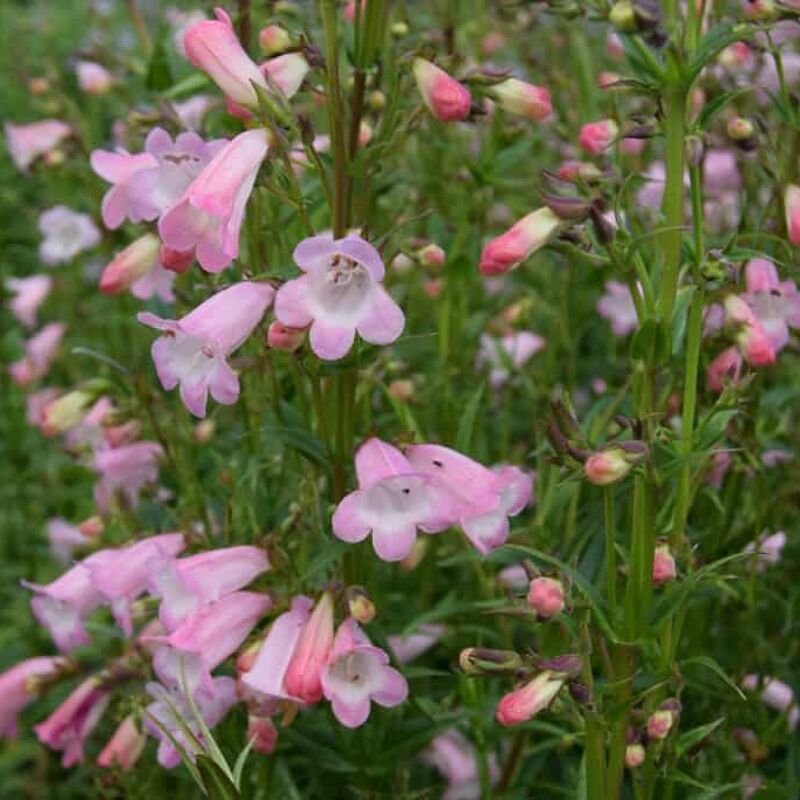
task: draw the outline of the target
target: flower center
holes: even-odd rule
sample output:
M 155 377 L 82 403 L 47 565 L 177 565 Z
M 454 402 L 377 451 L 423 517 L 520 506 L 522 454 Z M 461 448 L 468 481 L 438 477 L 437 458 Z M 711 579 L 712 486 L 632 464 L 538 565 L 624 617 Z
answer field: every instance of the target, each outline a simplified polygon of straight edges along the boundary
M 349 285 L 352 281 L 357 279 L 364 271 L 363 266 L 354 260 L 346 256 L 337 253 L 332 256 L 329 262 L 326 278 L 327 282 L 339 287 L 343 287 Z

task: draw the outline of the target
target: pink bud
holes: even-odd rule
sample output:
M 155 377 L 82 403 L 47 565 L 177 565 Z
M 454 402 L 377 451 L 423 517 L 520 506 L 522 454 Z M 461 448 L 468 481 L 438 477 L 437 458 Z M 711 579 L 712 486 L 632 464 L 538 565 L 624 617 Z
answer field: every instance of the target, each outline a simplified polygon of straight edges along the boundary
M 188 271 L 191 267 L 194 261 L 195 253 L 194 249 L 183 251 L 171 249 L 165 245 L 162 245 L 159 252 L 159 257 L 164 268 L 178 274 L 182 274 Z
M 725 298 L 724 303 L 726 323 L 736 327 L 736 342 L 744 357 L 751 366 L 766 366 L 774 363 L 777 355 L 763 326 L 745 300 L 739 296 L 730 294 Z
M 334 639 L 333 600 L 330 592 L 325 592 L 322 596 L 301 633 L 285 676 L 285 686 L 288 694 L 308 703 L 317 703 L 322 697 L 321 677 Z
M 784 199 L 785 207 L 786 225 L 789 241 L 796 246 L 800 246 L 800 186 L 790 185 L 785 188 Z
M 306 329 L 289 328 L 276 320 L 269 325 L 267 336 L 267 343 L 269 347 L 278 350 L 288 352 L 293 352 L 300 347 L 306 336 Z
M 709 390 L 716 393 L 722 392 L 727 383 L 737 384 L 740 378 L 743 360 L 741 355 L 736 347 L 730 347 L 720 353 L 709 366 L 707 372 L 707 382 Z
M 535 610 L 539 617 L 548 619 L 560 613 L 564 608 L 564 588 L 560 581 L 546 577 L 540 577 L 531 581 L 527 598 L 528 605 Z
M 437 244 L 431 243 L 420 249 L 417 253 L 417 257 L 422 265 L 429 268 L 436 268 L 441 267 L 445 264 L 446 256 L 445 251 Z
M 629 744 L 626 749 L 624 761 L 627 768 L 634 769 L 640 766 L 644 761 L 646 757 L 646 752 L 644 747 L 640 744 Z
M 598 155 L 602 153 L 611 145 L 618 135 L 619 129 L 615 121 L 610 119 L 606 119 L 599 121 L 585 124 L 580 131 L 579 139 L 579 143 L 582 149 L 593 155 Z
M 471 96 L 468 89 L 441 69 L 429 61 L 418 57 L 414 59 L 412 69 L 419 90 L 425 104 L 433 115 L 442 122 L 465 120 L 469 114 L 471 105 Z
M 604 486 L 622 479 L 629 473 L 632 467 L 622 451 L 616 448 L 612 448 L 592 454 L 586 461 L 584 465 L 584 472 L 588 480 L 595 485 Z
M 669 710 L 660 710 L 655 712 L 648 718 L 647 725 L 647 734 L 649 739 L 654 740 L 662 740 L 667 738 L 673 726 L 675 720 L 675 716 L 673 712 Z
M 423 289 L 426 295 L 431 299 L 435 299 L 439 297 L 443 288 L 442 280 L 437 279 L 426 280 L 423 286 Z
M 106 266 L 101 276 L 99 284 L 100 290 L 106 294 L 115 294 L 128 288 L 134 283 L 155 268 L 158 261 L 160 243 L 159 238 L 152 234 L 145 234 L 115 255 L 111 262 Z
M 89 537 L 95 537 L 101 535 L 104 529 L 104 524 L 101 517 L 96 515 L 88 518 L 78 525 L 78 528 L 83 535 Z
M 668 546 L 664 545 L 656 548 L 654 555 L 652 578 L 654 584 L 659 585 L 669 581 L 675 580 L 677 574 L 675 560 Z
M 125 718 L 119 726 L 98 757 L 97 762 L 98 766 L 108 768 L 116 765 L 126 772 L 133 768 L 142 752 L 146 742 L 146 736 L 139 729 L 132 715 Z
M 501 725 L 508 726 L 520 724 L 527 721 L 544 709 L 549 706 L 564 684 L 565 677 L 556 673 L 544 671 L 526 684 L 502 697 L 497 707 L 496 718 Z
M 536 121 L 542 121 L 548 118 L 552 113 L 552 103 L 549 91 L 545 87 L 536 86 L 514 78 L 510 78 L 492 87 L 492 94 L 504 110 L 511 114 L 527 118 Z
M 520 220 L 502 235 L 493 239 L 484 246 L 479 265 L 480 272 L 485 275 L 501 274 L 512 270 L 546 244 L 561 224 L 560 219 L 546 206 L 529 214 Z
M 267 55 L 276 55 L 284 52 L 291 46 L 291 38 L 288 32 L 282 26 L 272 24 L 265 27 L 260 31 L 259 38 L 259 44 L 263 52 Z
M 252 747 L 255 751 L 265 755 L 269 755 L 273 753 L 277 742 L 278 732 L 272 720 L 268 717 L 248 715 L 248 728 L 247 732 L 248 740 L 252 741 Z

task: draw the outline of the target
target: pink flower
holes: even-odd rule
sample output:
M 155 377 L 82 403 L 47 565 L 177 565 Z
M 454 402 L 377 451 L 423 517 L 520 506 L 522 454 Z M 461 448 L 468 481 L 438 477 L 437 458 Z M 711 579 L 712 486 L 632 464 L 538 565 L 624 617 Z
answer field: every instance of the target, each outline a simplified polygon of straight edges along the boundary
M 652 578 L 654 585 L 660 585 L 667 582 L 675 580 L 677 573 L 675 559 L 669 547 L 665 545 L 655 548 L 652 574 Z
M 743 552 L 748 553 L 757 553 L 756 562 L 756 568 L 759 572 L 763 572 L 768 566 L 773 566 L 779 563 L 782 551 L 787 541 L 787 537 L 783 530 L 768 536 L 761 536 L 757 542 L 748 544 Z
M 146 590 L 149 570 L 149 561 L 160 556 L 175 556 L 185 548 L 186 542 L 182 533 L 168 533 L 149 537 L 124 547 L 111 551 L 106 551 L 107 555 L 100 561 L 91 561 L 91 557 L 83 563 L 88 566 L 93 586 L 110 606 L 116 621 L 128 638 L 132 635 L 131 604 Z
M 61 394 L 61 390 L 54 388 L 46 388 L 38 391 L 29 393 L 26 397 L 26 420 L 29 425 L 33 427 L 41 427 L 44 423 L 44 413 L 47 406 Z
M 186 251 L 196 247 L 198 261 L 204 269 L 210 272 L 218 272 L 226 267 L 238 256 L 240 228 L 244 219 L 246 203 L 253 188 L 259 168 L 268 151 L 268 134 L 262 127 L 241 133 L 219 150 L 173 205 L 159 220 L 159 233 L 164 243 L 172 249 Z
M 547 344 L 545 339 L 529 331 L 518 331 L 499 337 L 495 337 L 488 334 L 482 334 L 480 340 L 480 349 L 475 363 L 479 366 L 488 365 L 490 369 L 489 378 L 490 385 L 494 388 L 500 388 L 509 381 L 511 370 L 519 370 L 535 355 L 544 349 Z
M 332 521 L 334 535 L 347 542 L 363 541 L 371 532 L 373 547 L 377 555 L 385 561 L 399 561 L 409 555 L 414 544 L 418 527 L 429 534 L 441 531 L 452 525 L 457 511 L 448 493 L 434 483 L 433 479 L 414 467 L 399 450 L 376 438 L 371 438 L 358 449 L 355 460 L 359 489 L 347 495 L 336 508 Z
M 250 546 L 238 546 L 211 550 L 179 559 L 164 558 L 150 560 L 148 567 L 148 592 L 161 599 L 159 618 L 167 631 L 173 631 L 192 614 L 242 588 L 270 567 L 266 554 L 261 548 Z
M 161 246 L 159 239 L 152 234 L 145 234 L 116 254 L 112 260 L 105 268 L 100 278 L 99 288 L 106 294 L 115 294 L 129 288 L 132 294 L 140 299 L 148 299 L 156 294 L 166 302 L 173 302 L 172 286 L 176 273 L 166 270 L 161 264 L 159 255 Z
M 425 59 L 417 57 L 413 60 L 412 69 L 417 86 L 428 109 L 436 118 L 443 122 L 447 122 L 463 120 L 469 116 L 471 105 L 471 96 L 469 90 L 443 70 Z
M 736 152 L 732 150 L 720 149 L 711 149 L 706 152 L 703 164 L 703 186 L 706 193 L 718 197 L 727 193 L 738 191 L 741 186 L 741 176 L 738 166 Z
M 198 686 L 208 688 L 212 685 L 211 671 L 236 651 L 269 608 L 271 601 L 267 595 L 252 592 L 238 591 L 229 594 L 189 616 L 168 636 L 151 637 L 159 644 L 154 657 L 154 667 L 161 681 L 168 686 L 183 686 L 183 677 L 190 691 L 194 691 Z
M 98 95 L 103 94 L 109 91 L 113 83 L 113 79 L 111 73 L 104 67 L 98 63 L 87 61 L 78 61 L 75 66 L 75 70 L 79 87 L 82 91 L 89 94 Z
M 410 662 L 435 646 L 443 636 L 446 630 L 445 625 L 435 624 L 423 624 L 415 631 L 406 635 L 395 635 L 387 637 L 388 644 L 398 663 L 403 664 Z
M 273 753 L 277 743 L 278 733 L 277 729 L 271 719 L 267 716 L 259 716 L 251 714 L 248 718 L 247 739 L 253 743 L 252 746 L 255 751 L 265 755 L 269 755 Z
M 635 306 L 628 285 L 612 280 L 605 283 L 606 292 L 597 303 L 597 310 L 600 315 L 611 323 L 612 330 L 617 337 L 624 337 L 637 329 L 638 319 Z
M 309 618 L 313 601 L 305 596 L 296 596 L 292 601 L 290 610 L 280 615 L 272 624 L 252 667 L 241 676 L 242 686 L 267 701 L 286 700 L 300 703 L 299 698 L 291 696 L 285 685 L 285 677 L 301 634 Z
M 552 115 L 552 104 L 549 91 L 545 87 L 536 86 L 514 78 L 509 78 L 491 88 L 492 94 L 504 110 L 511 114 L 524 117 L 534 121 L 543 121 Z
M 192 760 L 201 753 L 193 739 L 205 745 L 199 723 L 182 691 L 178 689 L 169 690 L 157 683 L 150 683 L 145 687 L 154 700 L 145 710 L 145 725 L 147 732 L 159 740 L 157 759 L 161 766 L 171 769 L 180 764 L 181 756 L 175 745 L 179 745 Z M 212 678 L 210 688 L 197 690 L 193 697 L 194 703 L 207 728 L 212 729 L 224 718 L 237 701 L 235 680 L 228 677 Z M 193 735 L 191 740 L 186 733 L 187 729 Z
M 629 769 L 636 769 L 646 760 L 646 752 L 644 747 L 640 744 L 633 743 L 635 744 L 628 744 L 626 748 L 624 760 L 625 766 Z
M 408 693 L 408 685 L 402 674 L 389 665 L 389 658 L 383 650 L 372 645 L 355 621 L 350 617 L 338 628 L 328 663 L 322 676 L 322 687 L 325 697 L 331 702 L 333 712 L 341 724 L 349 728 L 360 727 L 367 719 L 370 712 L 370 700 L 384 707 L 394 707 L 405 701 Z
M 272 287 L 267 283 L 240 282 L 217 293 L 178 321 L 166 320 L 148 312 L 138 314 L 139 322 L 164 332 L 152 345 L 152 355 L 161 384 L 168 392 L 180 384 L 180 397 L 186 407 L 196 416 L 205 417 L 208 393 L 218 402 L 228 405 L 236 402 L 240 390 L 238 378 L 229 365 L 226 358 L 241 346 L 261 320 L 274 295 Z
M 131 220 L 135 222 L 156 220 L 177 202 L 192 183 L 212 160 L 229 142 L 223 138 L 206 142 L 194 132 L 181 133 L 173 140 L 167 132 L 160 128 L 154 128 L 148 135 L 145 142 L 145 151 L 150 157 L 150 162 L 131 174 L 127 187 Z
M 45 264 L 52 265 L 71 262 L 78 254 L 97 245 L 100 241 L 100 232 L 89 215 L 76 212 L 62 205 L 56 205 L 40 215 L 38 223 L 39 230 L 44 238 L 39 248 L 39 256 Z
M 789 341 L 789 327 L 800 328 L 800 295 L 794 281 L 780 281 L 777 271 L 773 263 L 765 259 L 756 258 L 749 261 L 745 268 L 747 292 L 744 296 L 764 329 L 776 353 L 783 349 Z
M 8 369 L 11 376 L 18 385 L 25 387 L 44 376 L 49 369 L 52 362 L 56 356 L 66 329 L 65 325 L 58 323 L 49 323 L 25 343 L 25 357 L 21 360 L 10 365 Z
M 790 730 L 795 730 L 800 720 L 800 709 L 795 699 L 794 693 L 791 687 L 778 679 L 750 674 L 743 679 L 742 686 L 749 691 L 761 690 L 760 698 L 762 703 L 772 709 L 786 714 Z
M 350 235 L 336 241 L 331 234 L 323 234 L 303 240 L 294 250 L 293 259 L 305 274 L 282 285 L 277 292 L 275 314 L 279 322 L 291 328 L 310 328 L 310 345 L 315 354 L 324 361 L 341 359 L 352 348 L 356 330 L 365 341 L 378 345 L 386 345 L 398 339 L 404 325 L 404 314 L 382 285 L 385 269 L 379 253 L 374 247 L 357 235 Z
M 732 463 L 732 457 L 729 451 L 723 450 L 715 453 L 711 460 L 711 466 L 707 478 L 709 484 L 718 491 L 722 486 L 725 477 Z
M 313 704 L 319 702 L 322 696 L 321 677 L 334 641 L 333 616 L 333 599 L 330 592 L 325 592 L 320 598 L 311 615 L 301 631 L 284 677 L 284 682 L 288 694 L 307 704 Z
M 615 121 L 611 119 L 605 119 L 599 121 L 585 124 L 581 129 L 579 136 L 579 143 L 582 149 L 588 153 L 594 155 L 599 155 L 609 148 L 617 137 L 619 133 L 619 128 Z
M 146 441 L 95 451 L 94 466 L 101 476 L 95 487 L 95 501 L 101 510 L 107 510 L 118 491 L 131 507 L 135 508 L 138 503 L 140 490 L 146 485 L 154 483 L 158 476 L 158 463 L 164 452 L 158 443 Z
M 216 8 L 215 12 L 216 20 L 204 20 L 191 25 L 184 35 L 183 44 L 187 58 L 196 67 L 207 73 L 225 94 L 229 98 L 236 103 L 245 106 L 256 107 L 259 102 L 253 84 L 267 90 L 266 81 L 256 65 L 245 52 L 236 35 L 229 15 L 222 8 Z
M 752 366 L 767 366 L 775 362 L 776 356 L 775 350 L 763 326 L 745 300 L 741 297 L 731 294 L 725 298 L 724 303 L 726 323 L 735 327 L 735 336 L 737 345 L 748 363 Z
M 52 288 L 52 279 L 46 275 L 39 274 L 24 278 L 8 278 L 5 282 L 6 289 L 15 295 L 8 303 L 10 311 L 19 322 L 29 329 L 36 326 L 38 309 L 48 296 Z
M 647 734 L 649 739 L 654 740 L 663 740 L 667 738 L 675 722 L 675 715 L 673 711 L 666 709 L 662 709 L 656 711 L 650 715 L 647 721 Z
M 62 518 L 52 518 L 47 521 L 47 534 L 51 552 L 56 560 L 64 566 L 72 562 L 74 550 L 86 547 L 91 541 L 91 537 L 84 534 L 79 527 L 72 525 Z
M 743 360 L 741 355 L 736 347 L 730 347 L 720 353 L 709 366 L 707 372 L 707 382 L 709 390 L 716 393 L 722 393 L 727 383 L 738 384 L 740 379 Z
M 116 766 L 120 767 L 124 772 L 130 771 L 136 764 L 144 748 L 146 740 L 144 733 L 140 731 L 134 716 L 129 714 L 120 724 L 97 758 L 97 763 L 99 767 L 110 768 Z
M 0 738 L 17 736 L 17 715 L 26 706 L 37 697 L 37 684 L 40 679 L 47 679 L 55 675 L 67 665 L 66 660 L 60 657 L 49 656 L 32 658 L 22 661 L 0 674 Z
M 598 486 L 605 486 L 616 482 L 626 477 L 633 467 L 632 463 L 626 456 L 625 452 L 619 448 L 612 447 L 595 453 L 588 457 L 584 465 L 584 474 L 591 483 Z
M 475 461 L 451 449 L 437 445 L 423 444 L 407 447 L 406 455 L 412 467 L 432 479 L 435 487 L 444 491 L 450 502 L 441 501 L 442 515 L 452 514 L 450 524 L 458 522 L 469 540 L 482 555 L 503 544 L 509 533 L 509 517 L 518 515 L 532 499 L 532 478 L 517 467 L 505 465 L 489 469 Z
M 520 591 L 528 589 L 530 580 L 524 567 L 520 564 L 512 564 L 502 569 L 498 574 L 498 579 L 503 586 L 513 591 Z
M 505 273 L 515 268 L 547 243 L 560 226 L 561 221 L 549 208 L 543 207 L 527 215 L 516 223 L 502 235 L 491 240 L 484 246 L 481 256 L 479 268 L 483 275 L 493 275 Z
M 101 207 L 101 214 L 104 225 L 109 229 L 117 229 L 127 217 L 133 221 L 140 221 L 133 212 L 129 195 L 129 186 L 133 175 L 139 171 L 156 166 L 156 159 L 149 153 L 129 154 L 123 151 L 111 152 L 98 149 L 91 152 L 90 161 L 93 171 L 112 186 L 104 195 Z
M 182 102 L 173 102 L 172 106 L 183 127 L 192 131 L 198 131 L 202 126 L 203 120 L 206 114 L 214 104 L 215 101 L 209 95 L 200 94 L 193 96 Z
M 71 127 L 60 120 L 51 119 L 24 125 L 15 125 L 11 123 L 5 123 L 4 128 L 6 143 L 12 161 L 19 170 L 25 172 L 32 163 L 39 157 L 55 149 L 61 141 L 72 133 Z
M 94 676 L 88 678 L 76 688 L 62 704 L 42 723 L 34 727 L 34 731 L 41 742 L 52 749 L 63 751 L 62 766 L 67 767 L 83 761 L 83 745 L 101 718 L 110 700 L 110 692 L 102 687 L 99 679 Z
M 454 729 L 435 737 L 422 756 L 422 760 L 434 766 L 448 782 L 448 787 L 442 795 L 442 800 L 481 800 L 481 785 L 477 759 L 474 747 L 465 737 Z M 499 776 L 499 769 L 494 754 L 489 754 L 488 765 L 490 783 L 494 786 Z
M 788 185 L 785 190 L 784 194 L 784 198 L 786 225 L 789 241 L 795 246 L 800 246 L 800 187 L 793 185 Z
M 305 57 L 301 53 L 293 52 L 277 56 L 266 61 L 260 67 L 270 87 L 275 86 L 282 92 L 285 97 L 290 98 L 298 92 L 309 70 L 309 65 Z
M 565 683 L 565 675 L 548 671 L 544 671 L 519 688 L 503 696 L 498 705 L 496 713 L 496 719 L 501 725 L 508 726 L 524 723 L 549 706 Z
M 541 619 L 548 619 L 562 612 L 565 606 L 564 593 L 564 587 L 560 581 L 552 578 L 540 577 L 531 581 L 527 597 L 527 603 L 537 614 Z

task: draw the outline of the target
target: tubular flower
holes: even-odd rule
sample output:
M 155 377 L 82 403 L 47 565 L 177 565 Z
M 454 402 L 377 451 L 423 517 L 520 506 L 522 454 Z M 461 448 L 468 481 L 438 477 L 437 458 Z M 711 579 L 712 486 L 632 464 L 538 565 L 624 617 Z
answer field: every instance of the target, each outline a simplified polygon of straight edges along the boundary
M 325 592 L 321 597 L 301 632 L 285 675 L 284 681 L 289 694 L 308 704 L 318 703 L 322 696 L 321 676 L 334 640 L 333 615 L 333 598 L 329 592 Z
M 545 246 L 561 225 L 561 221 L 547 206 L 532 212 L 520 220 L 502 235 L 491 240 L 484 247 L 481 255 L 479 268 L 481 273 L 485 275 L 503 274 L 514 269 L 538 250 Z
M 125 772 L 130 771 L 136 764 L 145 746 L 146 738 L 143 732 L 139 728 L 133 715 L 130 715 L 123 720 L 103 749 L 97 759 L 98 766 L 109 768 L 117 765 Z
M 471 96 L 469 90 L 443 70 L 427 60 L 418 57 L 413 60 L 412 69 L 417 86 L 428 109 L 436 118 L 443 122 L 461 121 L 467 118 L 470 112 L 471 102 Z
M 37 683 L 58 674 L 67 664 L 65 659 L 55 656 L 46 656 L 27 659 L 18 663 L 0 675 L 0 737 L 15 737 L 17 733 L 17 716 L 20 711 L 37 697 Z
M 6 140 L 6 145 L 13 163 L 20 171 L 25 172 L 37 158 L 48 153 L 56 148 L 64 139 L 72 134 L 72 130 L 70 126 L 61 120 L 51 119 L 34 123 L 19 125 L 5 122 L 4 129 Z
M 172 285 L 175 278 L 175 273 L 164 268 L 159 257 L 161 246 L 159 239 L 152 234 L 145 234 L 118 253 L 105 268 L 101 276 L 99 285 L 102 292 L 108 294 L 115 294 L 129 288 L 134 296 L 140 299 L 148 299 L 156 294 L 166 302 L 173 302 Z
M 565 683 L 566 677 L 562 674 L 544 671 L 523 686 L 503 696 L 498 705 L 496 713 L 497 720 L 501 725 L 509 726 L 523 723 L 531 719 L 541 711 L 549 706 Z

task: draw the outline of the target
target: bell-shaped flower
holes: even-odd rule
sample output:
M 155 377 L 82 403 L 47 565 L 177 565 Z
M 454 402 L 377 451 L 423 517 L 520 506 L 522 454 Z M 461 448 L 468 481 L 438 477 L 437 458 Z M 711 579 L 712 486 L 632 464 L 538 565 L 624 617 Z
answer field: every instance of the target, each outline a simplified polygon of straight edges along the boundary
M 744 296 L 764 329 L 776 353 L 783 349 L 789 342 L 789 328 L 800 328 L 800 294 L 794 281 L 781 281 L 774 264 L 766 259 L 757 258 L 749 261 L 745 268 L 747 292 Z
M 101 511 L 108 510 L 117 497 L 121 497 L 132 509 L 138 505 L 139 493 L 144 486 L 154 483 L 158 477 L 158 465 L 163 453 L 161 446 L 155 442 L 143 441 L 117 447 L 95 450 L 94 467 L 101 476 L 94 489 L 95 501 Z
M 148 683 L 146 689 L 154 701 L 147 706 L 144 717 L 145 728 L 149 734 L 159 740 L 157 755 L 158 763 L 168 769 L 176 767 L 181 761 L 181 754 L 175 744 L 181 748 L 191 760 L 204 752 L 197 747 L 205 745 L 200 724 L 182 690 L 177 688 L 170 690 L 157 683 Z M 196 690 L 192 698 L 206 728 L 211 729 L 221 722 L 237 701 L 235 680 L 229 677 L 218 677 L 213 679 L 209 688 Z M 187 730 L 192 735 L 187 737 Z
M 322 696 L 321 676 L 334 640 L 333 599 L 330 592 L 325 592 L 320 598 L 310 617 L 303 627 L 297 642 L 284 678 L 285 687 L 289 695 L 297 698 L 306 704 L 318 703 Z
M 495 337 L 488 334 L 481 335 L 479 352 L 476 361 L 477 366 L 481 367 L 485 365 L 489 366 L 489 381 L 492 388 L 498 389 L 507 383 L 513 371 L 518 371 L 535 355 L 544 349 L 547 344 L 545 339 L 529 331 L 515 331 L 499 337 Z
M 167 631 L 173 631 L 190 615 L 249 584 L 253 579 L 270 568 L 264 549 L 252 546 L 239 546 L 211 550 L 179 559 L 161 558 L 152 560 L 148 567 L 148 592 L 161 599 L 159 618 Z
M 344 357 L 353 345 L 356 330 L 365 341 L 378 345 L 386 345 L 398 339 L 404 325 L 404 314 L 382 285 L 385 269 L 379 253 L 373 246 L 356 234 L 335 240 L 331 234 L 323 234 L 303 240 L 294 250 L 293 259 L 305 274 L 282 285 L 277 292 L 275 314 L 279 322 L 291 328 L 304 328 L 310 326 L 310 345 L 315 354 L 323 360 L 336 360 Z
M 389 658 L 383 650 L 372 644 L 353 618 L 349 618 L 339 626 L 330 654 L 328 664 L 322 675 L 322 687 L 324 695 L 331 703 L 333 712 L 341 724 L 349 728 L 360 727 L 369 717 L 371 701 L 389 709 L 406 701 L 409 686 L 401 673 L 389 665 Z
M 188 60 L 195 66 L 208 74 L 230 100 L 240 105 L 255 108 L 258 103 L 258 97 L 252 84 L 266 90 L 267 84 L 257 66 L 250 58 L 242 47 L 236 35 L 229 15 L 221 8 L 216 8 L 215 12 L 216 20 L 204 20 L 191 25 L 184 34 L 183 45 Z
M 69 696 L 45 721 L 33 728 L 40 742 L 54 750 L 63 751 L 61 763 L 64 768 L 83 761 L 83 747 L 90 734 L 99 722 L 110 700 L 110 691 L 103 687 L 97 676 L 91 676 L 79 685 Z
M 449 492 L 409 461 L 399 450 L 377 438 L 371 438 L 360 447 L 356 454 L 355 463 L 359 488 L 342 499 L 334 513 L 332 521 L 333 532 L 340 539 L 350 542 L 361 541 L 371 534 L 373 547 L 377 555 L 385 561 L 399 561 L 409 555 L 414 544 L 418 528 L 427 533 L 435 533 L 446 529 L 455 521 L 458 512 Z
M 240 390 L 238 377 L 228 364 L 227 357 L 241 346 L 261 320 L 273 298 L 275 290 L 267 283 L 240 282 L 217 293 L 178 321 L 166 320 L 148 312 L 137 315 L 140 322 L 164 332 L 152 345 L 152 356 L 162 386 L 169 391 L 180 385 L 180 397 L 186 407 L 197 417 L 205 416 L 208 393 L 218 402 L 228 405 L 236 402 Z
M 428 748 L 424 751 L 421 757 L 424 762 L 436 768 L 449 784 L 442 796 L 442 800 L 481 800 L 481 784 L 478 758 L 474 747 L 462 734 L 454 729 L 435 737 Z M 488 768 L 490 784 L 494 785 L 499 777 L 499 769 L 495 755 L 491 753 L 488 758 Z
M 255 693 L 259 698 L 267 702 L 280 701 L 303 702 L 298 698 L 289 694 L 285 682 L 285 677 L 302 632 L 310 616 L 313 602 L 309 597 L 300 595 L 293 598 L 290 610 L 278 616 L 272 624 L 266 637 L 251 668 L 241 676 L 241 683 L 245 690 Z
M 597 303 L 597 313 L 610 323 L 613 333 L 619 337 L 624 337 L 636 330 L 638 323 L 638 319 L 633 299 L 629 287 L 621 282 L 611 280 L 605 283 L 605 293 Z
M 782 552 L 787 542 L 787 536 L 782 530 L 767 536 L 763 535 L 758 539 L 756 543 L 749 543 L 742 552 L 750 554 L 756 554 L 755 564 L 757 571 L 763 572 L 767 567 L 777 565 L 780 561 Z
M 148 152 L 130 154 L 124 151 L 108 151 L 97 149 L 91 153 L 90 162 L 93 171 L 104 180 L 112 185 L 103 198 L 101 205 L 101 214 L 104 225 L 111 230 L 120 227 L 126 218 L 138 221 L 132 213 L 129 186 L 132 178 L 138 171 L 156 166 L 156 159 Z
M 161 243 L 157 236 L 148 233 L 136 240 L 114 256 L 101 275 L 99 285 L 101 291 L 106 294 L 115 294 L 129 289 L 134 296 L 140 299 L 149 299 L 155 294 L 165 302 L 172 302 L 174 298 L 171 287 L 177 273 L 164 268 L 160 260 Z
M 505 273 L 517 267 L 539 249 L 546 245 L 562 224 L 560 218 L 549 208 L 545 206 L 532 212 L 520 220 L 502 235 L 491 240 L 484 247 L 481 255 L 479 267 L 481 273 L 485 275 L 493 275 Z
M 132 634 L 132 624 L 129 606 L 146 591 L 149 571 L 148 565 L 151 560 L 160 556 L 175 556 L 185 548 L 186 542 L 182 533 L 167 533 L 149 537 L 112 551 L 112 554 L 101 561 L 88 563 L 92 584 L 110 606 L 117 623 L 129 638 Z
M 134 715 L 129 715 L 120 724 L 97 758 L 97 765 L 106 768 L 118 767 L 124 772 L 130 771 L 136 764 L 144 748 L 146 741 L 146 736 L 139 728 Z
M 74 551 L 87 546 L 92 541 L 92 537 L 84 533 L 79 526 L 72 525 L 63 518 L 52 518 L 47 521 L 46 529 L 51 553 L 58 562 L 65 566 L 72 562 Z
M 131 175 L 128 184 L 128 193 L 131 221 L 154 221 L 176 203 L 193 181 L 228 142 L 224 138 L 206 142 L 194 132 L 185 132 L 178 134 L 174 141 L 163 128 L 154 128 L 148 135 L 145 142 L 145 151 L 150 157 L 151 162 Z
M 79 253 L 92 248 L 100 242 L 100 232 L 89 215 L 77 212 L 63 205 L 57 205 L 42 213 L 39 218 L 38 227 L 44 238 L 39 248 L 39 256 L 45 264 L 54 265 L 71 262 Z
M 726 322 L 733 327 L 736 343 L 745 359 L 752 366 L 758 367 L 773 364 L 776 358 L 776 352 L 765 329 L 744 298 L 731 294 L 724 299 L 725 316 Z
M 502 725 L 507 726 L 519 724 L 528 721 L 541 711 L 549 706 L 563 686 L 566 680 L 566 675 L 549 671 L 544 671 L 519 688 L 503 696 L 498 705 L 496 713 L 496 720 Z
M 218 272 L 226 267 L 238 256 L 240 229 L 244 219 L 246 204 L 255 183 L 258 171 L 267 153 L 269 142 L 267 132 L 261 127 L 240 134 L 222 147 L 159 221 L 159 233 L 164 243 L 172 249 L 186 251 L 195 248 L 199 263 L 208 272 Z
M 230 594 L 189 616 L 168 636 L 152 637 L 151 641 L 159 642 L 154 657 L 154 669 L 164 685 L 186 687 L 192 692 L 200 686 L 208 689 L 211 685 L 211 671 L 236 651 L 269 608 L 271 601 L 267 595 L 252 592 L 241 591 Z
M 104 598 L 95 585 L 92 579 L 92 568 L 113 561 L 114 550 L 100 550 L 73 566 L 49 584 L 43 585 L 22 581 L 23 585 L 35 593 L 31 601 L 32 611 L 38 622 L 47 628 L 57 648 L 66 652 L 87 644 L 90 640 L 84 626 L 84 621 L 89 613 L 104 603 Z
M 425 104 L 431 113 L 442 122 L 460 121 L 466 119 L 469 115 L 471 107 L 471 96 L 467 87 L 462 84 L 436 65 L 422 58 L 418 57 L 413 60 L 412 70 L 418 88 Z
M 65 668 L 67 664 L 65 659 L 55 656 L 44 656 L 27 659 L 18 663 L 0 675 L 0 739 L 17 736 L 17 714 L 38 696 L 37 688 L 40 681 L 52 678 Z
M 26 387 L 45 375 L 56 356 L 67 327 L 60 323 L 49 323 L 25 343 L 25 354 L 24 358 L 9 365 L 8 370 L 12 378 L 19 386 Z
M 6 139 L 6 145 L 13 163 L 20 171 L 25 172 L 36 159 L 55 149 L 61 142 L 72 133 L 71 126 L 60 120 L 50 119 L 34 123 L 19 125 L 6 122 L 4 128 Z
M 8 303 L 9 309 L 15 318 L 23 325 L 28 328 L 36 327 L 38 309 L 48 296 L 52 288 L 52 280 L 48 275 L 39 274 L 24 278 L 8 278 L 5 282 L 5 288 L 15 296 Z

